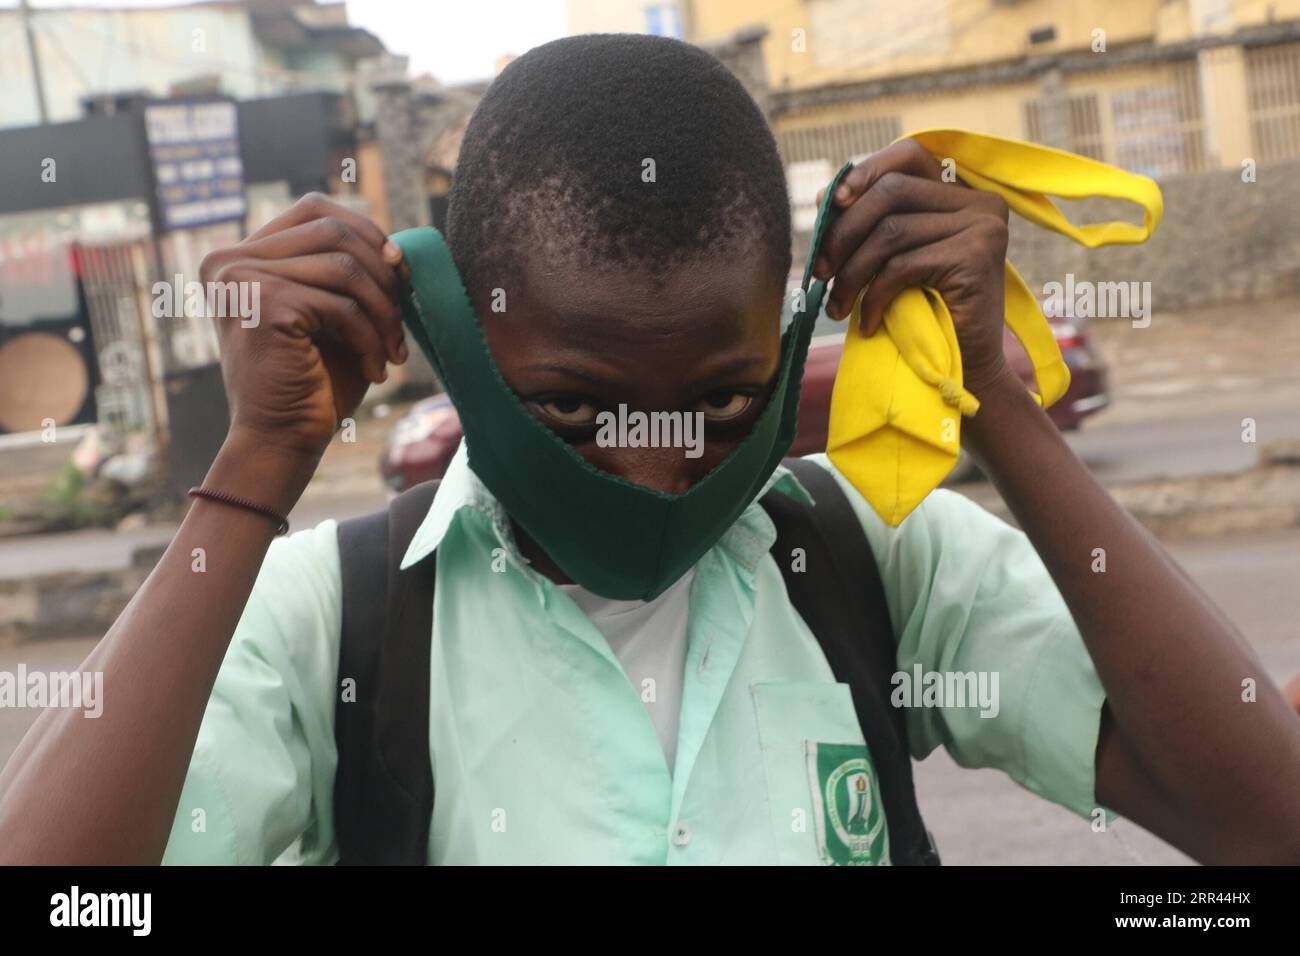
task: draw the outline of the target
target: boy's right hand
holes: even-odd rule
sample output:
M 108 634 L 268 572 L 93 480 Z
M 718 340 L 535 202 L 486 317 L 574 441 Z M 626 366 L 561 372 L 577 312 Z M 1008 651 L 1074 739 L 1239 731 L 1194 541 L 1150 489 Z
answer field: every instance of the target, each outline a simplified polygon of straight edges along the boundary
M 398 302 L 400 275 L 408 274 L 400 251 L 374 222 L 314 192 L 240 243 L 209 253 L 199 267 L 203 283 L 257 283 L 257 297 L 245 289 L 240 300 L 259 304 L 256 326 L 234 317 L 215 319 L 231 416 L 229 442 L 245 448 L 274 450 L 314 462 L 324 451 L 341 421 L 355 411 L 369 384 L 386 380 L 386 362 L 403 363 L 407 356 Z

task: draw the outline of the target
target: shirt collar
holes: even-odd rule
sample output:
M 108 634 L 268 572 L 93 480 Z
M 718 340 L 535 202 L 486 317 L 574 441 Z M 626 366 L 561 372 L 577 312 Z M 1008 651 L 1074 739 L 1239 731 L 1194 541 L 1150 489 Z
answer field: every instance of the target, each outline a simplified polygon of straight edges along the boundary
M 400 566 L 403 570 L 421 561 L 436 549 L 462 511 L 478 512 L 485 516 L 509 559 L 523 566 L 527 564 L 514 539 L 508 514 L 470 467 L 466 445 L 463 440 L 449 463 L 431 507 L 412 539 Z M 775 527 L 757 500 L 769 491 L 775 490 L 809 504 L 813 503 L 812 496 L 790 471 L 779 464 L 754 501 L 716 544 L 728 552 L 751 571 L 775 540 Z

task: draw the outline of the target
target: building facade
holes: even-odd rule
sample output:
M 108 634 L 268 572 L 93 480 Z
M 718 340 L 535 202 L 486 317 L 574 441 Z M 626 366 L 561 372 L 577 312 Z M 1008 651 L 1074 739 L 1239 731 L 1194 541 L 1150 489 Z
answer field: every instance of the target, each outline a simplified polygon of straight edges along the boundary
M 761 44 L 770 91 L 769 114 L 795 185 L 823 182 L 841 161 L 877 150 L 909 130 L 951 125 L 1058 146 L 1161 179 L 1181 174 L 1300 158 L 1300 0 L 1096 0 L 1088 3 L 1048 0 L 831 0 L 690 0 L 686 18 L 692 42 L 717 41 L 758 22 L 768 27 Z M 796 206 L 806 206 L 810 197 L 800 194 Z
M 187 298 L 163 317 L 156 315 L 155 283 L 196 278 L 204 254 L 259 227 L 308 190 L 326 191 L 365 206 L 361 183 L 363 112 L 375 110 L 363 64 L 385 52 L 377 38 L 347 25 L 343 4 L 250 0 L 144 8 L 42 8 L 0 12 L 0 214 L 0 434 L 97 421 L 114 432 L 165 431 L 171 395 L 194 369 L 214 366 L 218 352 L 212 321 Z M 213 101 L 230 103 L 235 117 L 229 159 L 240 211 L 165 228 L 158 215 L 166 186 L 161 173 L 177 174 L 178 164 L 160 165 L 147 140 L 145 116 L 150 104 Z

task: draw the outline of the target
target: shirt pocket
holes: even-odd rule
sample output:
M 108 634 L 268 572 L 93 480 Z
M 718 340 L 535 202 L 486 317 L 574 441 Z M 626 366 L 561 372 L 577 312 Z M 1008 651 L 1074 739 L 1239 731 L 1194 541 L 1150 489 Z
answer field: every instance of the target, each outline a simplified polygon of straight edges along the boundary
M 769 681 L 751 684 L 777 859 L 784 865 L 850 864 L 865 865 L 888 863 L 888 840 L 878 784 L 847 684 L 821 681 Z

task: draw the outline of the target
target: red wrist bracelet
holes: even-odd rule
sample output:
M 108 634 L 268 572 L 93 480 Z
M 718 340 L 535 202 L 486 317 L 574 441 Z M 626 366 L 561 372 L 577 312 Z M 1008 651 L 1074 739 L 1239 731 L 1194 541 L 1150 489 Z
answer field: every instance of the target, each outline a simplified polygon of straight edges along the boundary
M 189 490 L 188 495 L 194 498 L 201 498 L 242 508 L 256 513 L 272 520 L 277 524 L 276 536 L 286 535 L 290 527 L 287 518 L 270 509 L 263 507 L 243 498 L 218 491 L 196 487 Z

